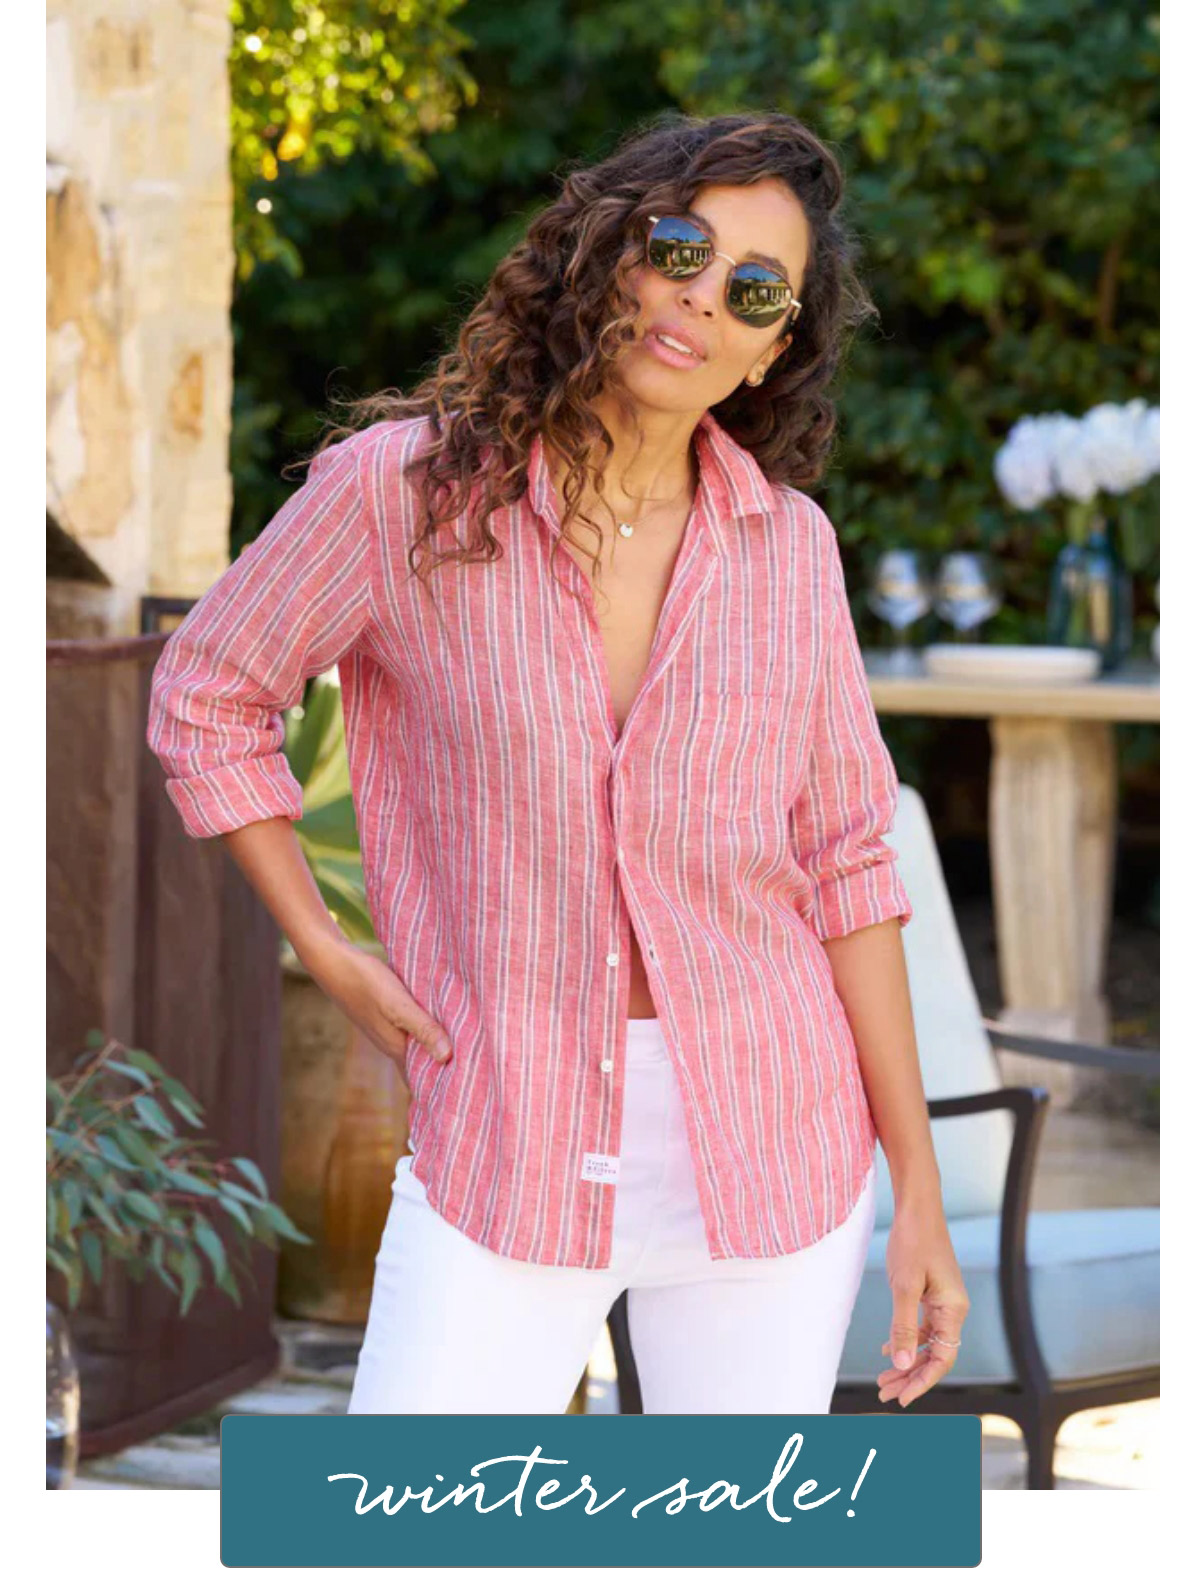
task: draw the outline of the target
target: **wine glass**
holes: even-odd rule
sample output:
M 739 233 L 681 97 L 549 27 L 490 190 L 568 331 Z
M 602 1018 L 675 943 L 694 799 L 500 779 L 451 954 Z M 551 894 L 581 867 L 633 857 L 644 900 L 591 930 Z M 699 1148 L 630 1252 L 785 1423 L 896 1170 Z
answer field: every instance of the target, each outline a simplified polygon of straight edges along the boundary
M 965 641 L 980 626 L 998 611 L 1002 603 L 997 568 L 989 555 L 980 551 L 957 551 L 946 554 L 939 565 L 934 588 L 934 607 L 938 616 L 952 627 L 955 641 Z
M 920 551 L 906 548 L 896 548 L 883 551 L 875 563 L 868 586 L 866 600 L 868 608 L 889 627 L 892 633 L 892 644 L 881 665 L 890 673 L 915 673 L 921 670 L 920 656 L 912 647 L 912 628 L 932 607 L 932 591 L 927 570 Z

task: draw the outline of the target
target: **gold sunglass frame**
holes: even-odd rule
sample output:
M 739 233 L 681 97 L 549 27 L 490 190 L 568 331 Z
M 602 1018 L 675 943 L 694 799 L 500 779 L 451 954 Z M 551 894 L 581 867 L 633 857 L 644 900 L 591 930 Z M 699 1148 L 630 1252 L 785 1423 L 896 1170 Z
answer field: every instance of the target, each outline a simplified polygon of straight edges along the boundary
M 786 316 L 789 321 L 797 315 L 802 305 L 801 301 L 795 298 L 790 295 L 790 282 L 785 277 L 776 275 L 787 288 L 789 292 L 788 301 L 789 304 L 786 310 Z M 650 228 L 647 233 L 646 237 L 645 246 L 647 261 L 649 264 L 649 248 L 654 226 L 663 218 L 674 217 L 682 219 L 686 216 L 649 215 Z M 711 249 L 713 257 L 725 258 L 731 265 L 733 269 L 739 266 L 737 260 L 716 248 L 709 240 L 709 245 Z M 682 278 L 696 278 L 703 270 L 703 268 L 696 270 L 694 274 L 687 276 L 675 276 Z M 775 323 L 768 325 L 763 325 L 758 327 L 771 328 L 777 327 Z M 739 318 L 739 322 L 747 322 L 735 313 L 734 316 Z M 726 304 L 728 308 L 727 292 L 726 294 Z M 648 266 L 655 267 L 651 262 Z M 773 270 L 767 271 L 774 274 Z M 704 240 L 708 241 L 707 236 Z M 702 267 L 707 267 L 707 264 Z

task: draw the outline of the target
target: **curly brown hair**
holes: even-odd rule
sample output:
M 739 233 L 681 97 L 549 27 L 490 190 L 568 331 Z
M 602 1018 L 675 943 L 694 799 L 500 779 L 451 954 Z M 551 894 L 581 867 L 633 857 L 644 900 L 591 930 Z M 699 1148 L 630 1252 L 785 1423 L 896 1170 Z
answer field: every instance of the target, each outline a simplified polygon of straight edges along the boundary
M 407 553 L 412 571 L 425 579 L 416 561 L 490 561 L 502 551 L 487 522 L 493 509 L 516 502 L 525 492 L 530 451 L 535 433 L 565 461 L 563 533 L 578 513 L 592 454 L 605 457 L 590 473 L 593 492 L 603 497 L 603 466 L 614 450 L 610 434 L 588 403 L 604 389 L 633 417 L 632 401 L 610 374 L 614 358 L 635 339 L 639 305 L 623 282 L 644 259 L 645 218 L 652 212 L 688 207 L 701 186 L 742 185 L 773 177 L 785 182 L 802 205 L 810 233 L 809 254 L 799 294 L 805 307 L 791 326 L 792 341 L 758 386 L 741 385 L 712 411 L 724 429 L 753 455 L 769 481 L 806 489 L 821 476 L 833 443 L 836 413 L 828 391 L 854 329 L 876 310 L 855 272 L 858 244 L 839 212 L 844 180 L 834 154 L 798 119 L 779 112 L 692 116 L 670 109 L 628 130 L 610 155 L 591 165 L 568 166 L 559 195 L 533 219 L 523 239 L 497 264 L 483 296 L 461 325 L 455 343 L 410 395 L 395 389 L 330 403 L 348 409 L 350 421 L 327 429 L 317 450 L 376 422 L 429 416 L 432 436 L 412 463 L 425 519 Z M 440 524 L 458 519 L 478 484 L 478 503 L 461 540 L 436 556 L 431 543 Z

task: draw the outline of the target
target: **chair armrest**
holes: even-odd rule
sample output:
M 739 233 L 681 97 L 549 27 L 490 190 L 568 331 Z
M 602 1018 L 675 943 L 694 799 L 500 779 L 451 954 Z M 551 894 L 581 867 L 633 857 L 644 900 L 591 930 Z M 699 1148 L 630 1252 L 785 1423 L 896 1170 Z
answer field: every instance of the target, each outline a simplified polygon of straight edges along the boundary
M 985 1018 L 982 1022 L 993 1048 L 1001 1048 L 1025 1054 L 1157 1079 L 1160 1072 L 1159 1050 L 1145 1050 L 1040 1037 L 1011 1031 L 994 1021 Z
M 1013 1112 L 1014 1132 L 1006 1174 L 999 1229 L 999 1272 L 1003 1322 L 1016 1375 L 1022 1387 L 1047 1391 L 1050 1382 L 1033 1321 L 1026 1249 L 1026 1232 L 1036 1156 L 1050 1104 L 1049 1092 L 1043 1087 L 1006 1087 L 962 1097 L 927 1099 L 930 1121 L 1006 1108 Z

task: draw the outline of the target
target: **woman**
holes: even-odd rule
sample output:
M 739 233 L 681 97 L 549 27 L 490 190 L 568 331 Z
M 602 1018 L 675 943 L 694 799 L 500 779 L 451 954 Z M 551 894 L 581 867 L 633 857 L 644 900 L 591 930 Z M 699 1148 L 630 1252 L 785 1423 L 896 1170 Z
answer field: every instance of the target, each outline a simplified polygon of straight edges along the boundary
M 223 839 L 321 987 L 402 1071 L 411 1092 L 410 1153 L 398 1162 L 350 1412 L 552 1412 L 566 1409 L 613 1301 L 624 1291 L 645 1412 L 827 1412 L 873 1226 L 876 1139 L 885 1147 L 897 1203 L 887 1256 L 895 1309 L 878 1396 L 907 1405 L 951 1369 L 968 1301 L 947 1231 L 919 1071 L 900 931 L 912 913 L 888 843 L 898 786 L 867 692 L 832 524 L 803 489 L 821 476 L 835 425 L 827 392 L 847 329 L 866 308 L 841 220 L 837 163 L 804 126 L 779 113 L 695 119 L 671 114 L 632 135 L 596 167 L 575 169 L 496 273 L 450 352 L 416 391 L 352 402 L 357 421 L 317 452 L 304 484 L 175 631 L 156 668 L 148 736 L 189 834 Z M 303 803 L 282 753 L 282 711 L 301 700 L 305 678 L 339 665 L 368 903 L 387 962 L 346 942 L 323 904 L 292 829 Z

